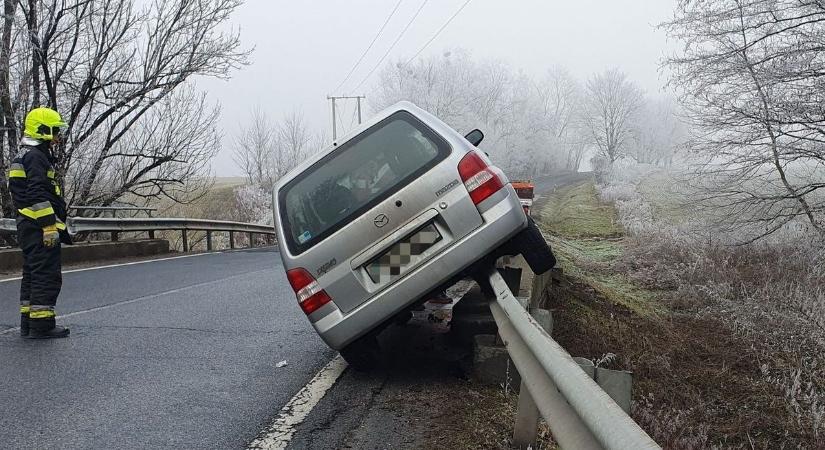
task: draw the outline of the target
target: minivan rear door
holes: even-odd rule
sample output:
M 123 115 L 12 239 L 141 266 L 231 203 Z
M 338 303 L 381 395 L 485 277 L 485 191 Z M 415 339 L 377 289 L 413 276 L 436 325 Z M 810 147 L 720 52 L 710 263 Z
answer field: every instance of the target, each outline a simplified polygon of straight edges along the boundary
M 300 266 L 312 271 L 313 267 L 325 268 L 318 279 L 342 311 L 350 311 L 377 292 L 394 283 L 422 263 L 481 225 L 482 219 L 459 179 L 457 161 L 447 140 L 408 111 L 398 111 L 341 145 L 288 183 L 279 190 L 279 208 L 287 246 L 294 258 L 300 260 Z

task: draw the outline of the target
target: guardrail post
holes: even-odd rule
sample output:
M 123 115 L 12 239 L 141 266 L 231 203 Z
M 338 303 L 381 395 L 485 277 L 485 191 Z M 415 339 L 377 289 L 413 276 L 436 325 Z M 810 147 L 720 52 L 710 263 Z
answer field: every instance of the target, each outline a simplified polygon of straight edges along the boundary
M 229 231 L 229 237 L 230 249 L 235 249 L 234 231 Z
M 588 374 L 616 403 L 625 413 L 630 414 L 632 395 L 632 372 L 617 370 L 612 370 L 596 366 L 591 360 L 581 357 L 572 358 L 577 362 L 584 372 Z
M 115 231 L 111 232 L 111 240 L 112 242 L 116 242 L 119 240 L 119 236 L 118 232 L 113 232 Z M 116 218 L 116 211 L 113 210 L 111 213 L 111 217 L 114 218 Z M 105 212 L 104 215 L 105 217 Z
M 149 239 L 155 239 L 155 232 L 154 230 L 150 230 L 149 229 L 148 234 Z
M 206 233 L 206 237 L 207 251 L 211 251 L 213 250 L 212 237 L 212 231 L 207 230 Z
M 183 252 L 187 252 L 189 251 L 188 240 L 187 232 L 186 228 L 181 230 L 182 234 L 182 240 Z
M 255 247 L 254 238 L 254 233 L 250 232 L 249 233 L 249 248 L 253 248 Z
M 522 377 L 519 394 L 516 418 L 514 427 L 513 444 L 516 448 L 527 448 L 535 443 L 537 435 L 540 416 L 540 412 Z M 546 310 L 536 309 L 533 316 L 536 320 L 548 334 L 552 334 L 552 328 L 553 324 L 551 312 Z

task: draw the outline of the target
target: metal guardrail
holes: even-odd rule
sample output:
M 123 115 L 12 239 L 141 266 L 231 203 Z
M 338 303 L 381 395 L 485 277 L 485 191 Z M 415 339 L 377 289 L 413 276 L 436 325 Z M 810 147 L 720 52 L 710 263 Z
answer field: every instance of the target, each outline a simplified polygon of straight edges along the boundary
M 229 221 L 181 218 L 94 218 L 74 217 L 67 220 L 67 227 L 71 235 L 83 232 L 119 232 L 173 230 L 226 231 L 274 235 L 276 230 L 271 226 Z
M 496 269 L 489 272 L 490 284 L 495 294 L 495 301 L 491 302 L 490 307 L 507 350 L 520 375 L 527 392 L 522 391 L 520 395 L 528 395 L 547 422 L 555 439 L 563 449 L 661 449 L 614 401 L 539 324 L 513 295 L 505 281 Z M 522 397 L 518 400 L 521 407 Z
M 83 211 L 95 211 L 112 212 L 114 213 L 124 211 L 128 211 L 145 212 L 151 215 L 151 213 L 158 211 L 158 208 L 150 207 L 122 206 L 93 206 L 71 205 L 66 209 L 70 210 Z
M 207 245 L 207 250 L 212 250 L 212 232 L 228 232 L 230 239 L 230 248 L 235 249 L 234 233 L 245 233 L 249 235 L 251 246 L 254 242 L 254 235 L 265 235 L 271 243 L 272 237 L 276 235 L 274 227 L 265 225 L 228 221 L 181 218 L 94 218 L 72 217 L 67 220 L 67 229 L 71 235 L 89 232 L 112 232 L 112 240 L 117 240 L 117 233 L 126 232 L 148 232 L 153 239 L 155 231 L 172 230 L 178 230 L 182 231 L 183 251 L 189 251 L 187 231 L 206 231 Z M 0 222 L 0 232 L 16 232 L 16 223 L 14 219 L 2 218 Z
M 0 232 L 16 232 L 17 228 L 16 227 L 16 223 L 15 219 L 0 218 Z

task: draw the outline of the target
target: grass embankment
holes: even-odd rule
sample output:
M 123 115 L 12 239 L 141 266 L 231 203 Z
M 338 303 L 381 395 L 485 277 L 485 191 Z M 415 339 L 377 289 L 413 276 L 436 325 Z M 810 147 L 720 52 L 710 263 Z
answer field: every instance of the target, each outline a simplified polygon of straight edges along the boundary
M 646 252 L 659 251 L 662 255 L 650 255 L 650 260 L 663 261 L 669 251 L 666 245 L 648 245 L 644 240 L 624 237 L 612 205 L 600 203 L 593 181 L 557 189 L 538 213 L 537 219 L 553 247 L 568 282 L 550 289 L 545 303 L 555 314 L 554 337 L 573 355 L 602 361 L 604 367 L 634 371 L 633 418 L 665 448 L 821 448 L 787 410 L 779 384 L 764 376 L 764 349 L 758 340 L 738 333 L 735 324 L 723 315 L 699 313 L 702 308 L 680 294 L 677 284 L 645 275 L 648 263 Z
M 613 206 L 599 203 L 594 184 L 589 181 L 560 189 L 550 195 L 546 204 L 539 213 L 538 220 L 541 228 L 546 232 L 561 266 L 567 275 L 595 290 L 599 294 L 641 316 L 655 316 L 659 310 L 652 292 L 634 285 L 626 277 L 609 269 L 610 264 L 618 259 L 623 253 L 622 231 Z

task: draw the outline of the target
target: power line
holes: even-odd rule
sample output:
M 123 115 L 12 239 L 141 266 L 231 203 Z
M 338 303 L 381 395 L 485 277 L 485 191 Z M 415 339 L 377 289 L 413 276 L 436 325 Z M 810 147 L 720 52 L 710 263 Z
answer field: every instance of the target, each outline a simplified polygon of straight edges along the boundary
M 452 21 L 458 16 L 461 12 L 472 0 L 466 0 L 465 2 L 442 26 L 424 45 L 417 53 L 404 64 L 404 67 L 410 63 L 424 51 Z
M 407 30 L 412 24 L 418 16 L 421 11 L 428 2 L 428 0 L 424 0 L 421 5 L 413 16 L 403 29 L 396 39 L 385 53 L 378 62 L 354 89 L 356 92 L 367 80 L 372 74 L 381 64 L 386 58 L 400 40 L 404 35 Z
M 363 60 L 369 51 L 373 46 L 382 33 L 385 28 L 399 7 L 403 0 L 399 0 L 393 9 L 368 46 L 364 51 L 346 76 L 332 92 L 334 93 L 338 91 L 349 79 L 356 69 L 360 64 Z

